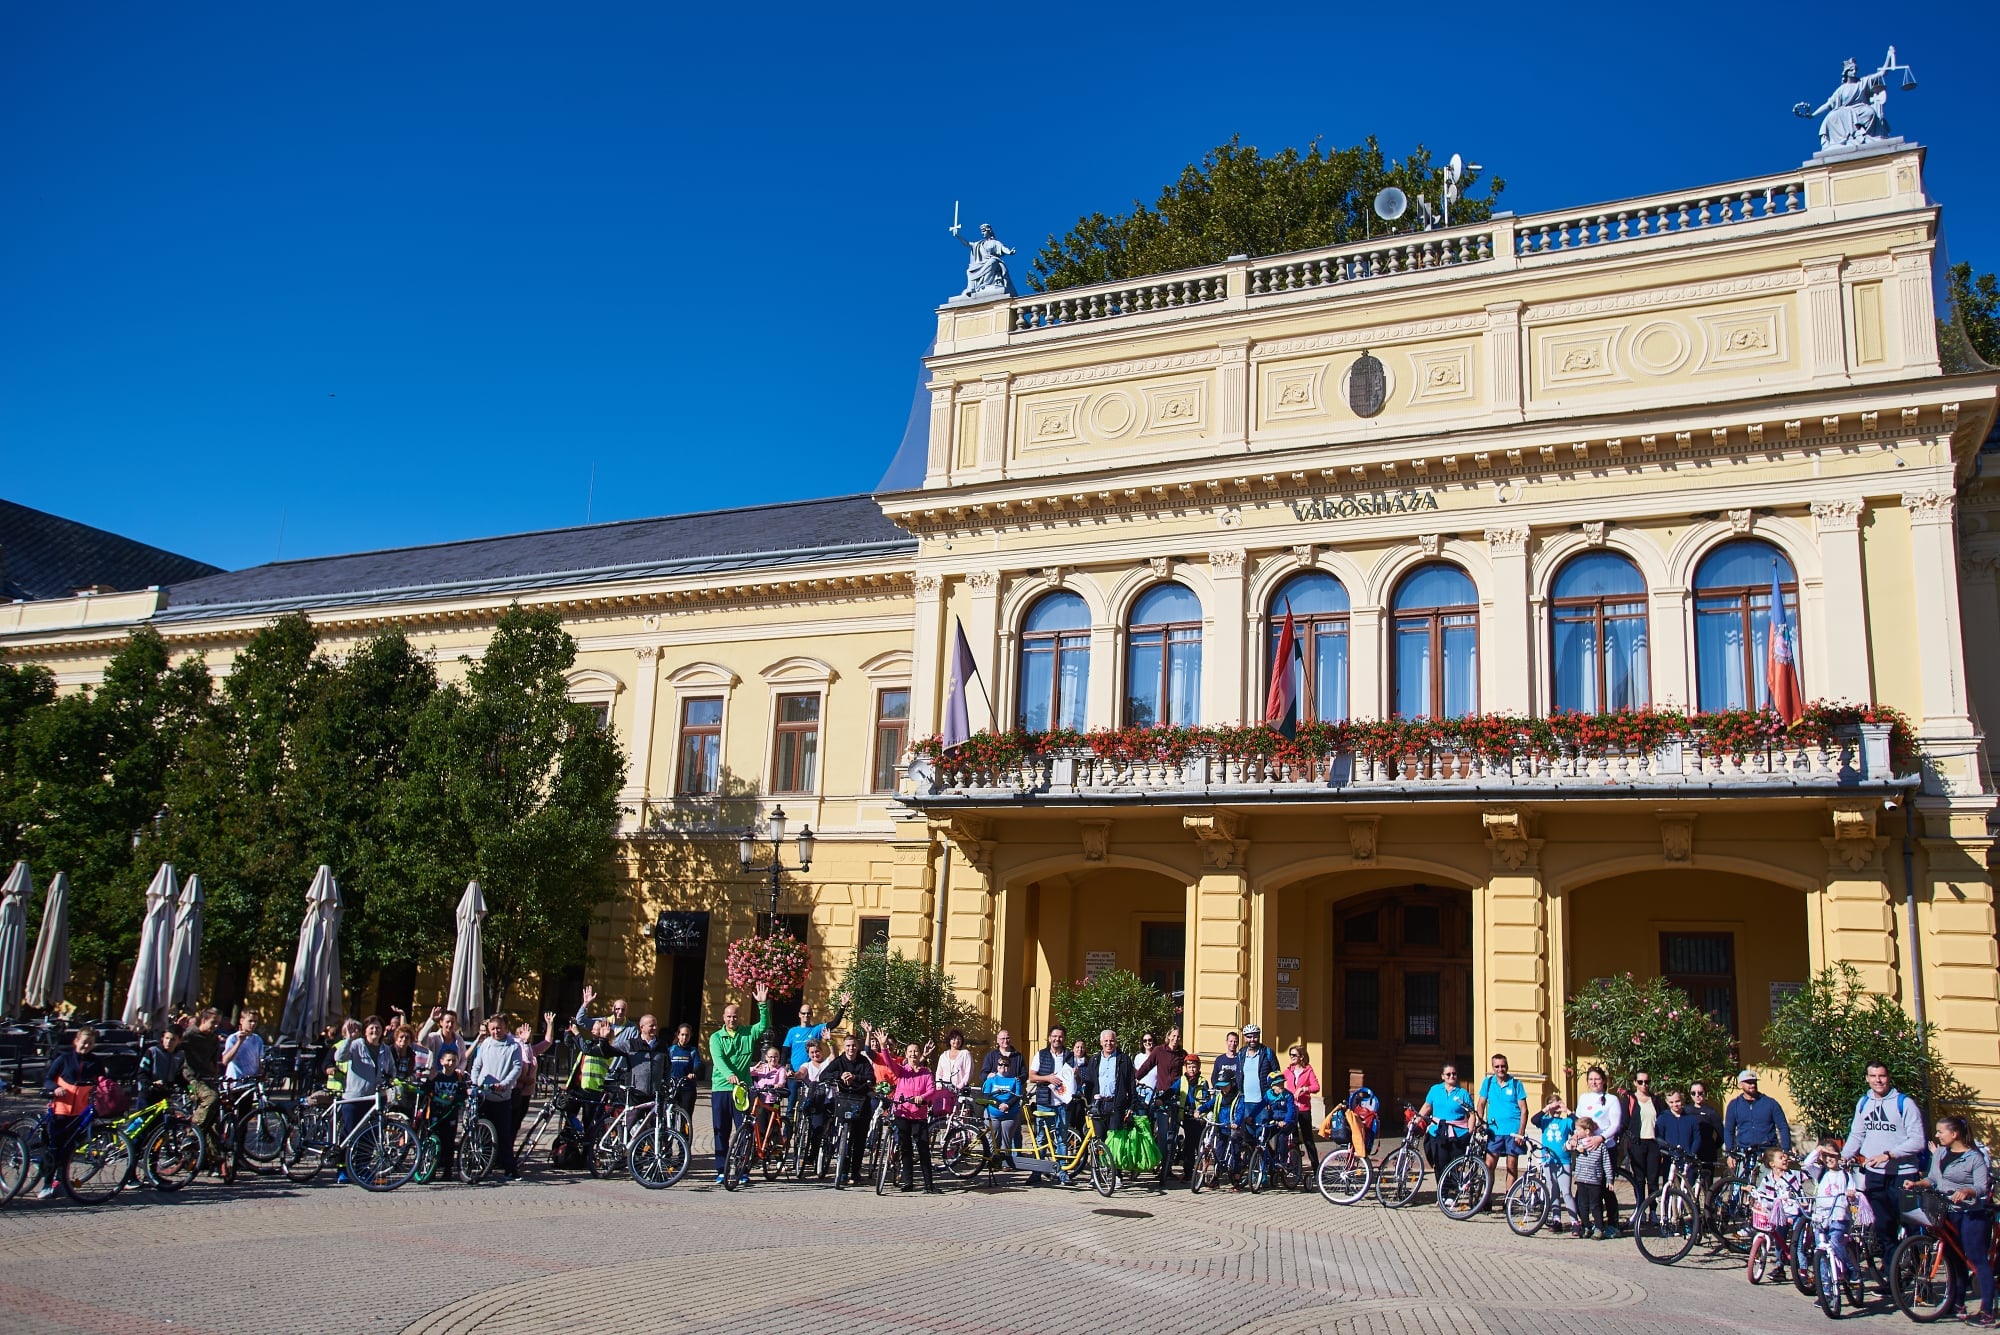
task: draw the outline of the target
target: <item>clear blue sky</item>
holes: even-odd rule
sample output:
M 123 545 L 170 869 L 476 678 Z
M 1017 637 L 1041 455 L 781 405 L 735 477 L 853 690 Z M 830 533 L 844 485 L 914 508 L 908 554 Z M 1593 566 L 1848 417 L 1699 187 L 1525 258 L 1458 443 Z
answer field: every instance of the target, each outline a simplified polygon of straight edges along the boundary
M 1967 0 L 1904 14 L 1873 5 L 1424 6 L 1421 10 L 1202 6 L 731 6 L 727 18 L 668 3 L 332 5 L 96 3 L 6 5 L 0 27 L 0 495 L 235 568 L 289 557 L 581 523 L 598 520 L 872 489 L 899 443 L 935 305 L 962 284 L 962 254 L 945 233 L 954 197 L 1024 254 L 1092 208 L 1123 209 L 1232 132 L 1263 148 L 1376 136 L 1395 155 L 1420 142 L 1497 170 L 1517 211 L 1568 206 L 1794 168 L 1818 143 L 1790 105 L 1824 98 L 1848 54 L 1872 69 L 1892 42 L 1923 82 L 1888 108 L 1896 131 L 1924 142 L 1953 257 L 2000 269 L 1993 98 L 2000 6 Z

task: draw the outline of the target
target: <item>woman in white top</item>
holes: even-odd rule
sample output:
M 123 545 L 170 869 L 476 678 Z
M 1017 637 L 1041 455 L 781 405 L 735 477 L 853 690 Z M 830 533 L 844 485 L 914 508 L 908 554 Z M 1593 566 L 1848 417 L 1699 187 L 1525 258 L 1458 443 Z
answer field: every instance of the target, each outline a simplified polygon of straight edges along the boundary
M 939 1087 L 956 1090 L 965 1088 L 972 1082 L 973 1068 L 972 1055 L 965 1046 L 964 1037 L 961 1031 L 954 1029 L 948 1033 L 945 1048 L 936 1059 L 935 1078 Z
M 1623 1117 L 1623 1108 L 1618 1098 L 1607 1090 L 1607 1076 L 1601 1067 L 1592 1065 L 1585 1074 L 1586 1092 L 1579 1098 L 1575 1110 L 1578 1117 L 1590 1117 L 1597 1127 L 1597 1133 L 1584 1142 L 1586 1148 L 1594 1148 L 1595 1143 L 1602 1143 L 1610 1154 L 1612 1163 L 1617 1164 L 1615 1148 Z M 1614 1180 L 1606 1183 L 1605 1204 L 1610 1228 L 1615 1229 L 1619 1227 Z

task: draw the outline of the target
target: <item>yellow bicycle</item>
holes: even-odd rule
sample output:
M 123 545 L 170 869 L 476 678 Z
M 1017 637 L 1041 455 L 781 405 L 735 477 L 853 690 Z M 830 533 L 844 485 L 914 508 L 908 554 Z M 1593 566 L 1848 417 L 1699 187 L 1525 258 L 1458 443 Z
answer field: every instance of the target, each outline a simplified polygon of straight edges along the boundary
M 1015 1168 L 1034 1173 L 1048 1174 L 1067 1187 L 1086 1175 L 1100 1195 L 1110 1198 L 1121 1184 L 1121 1175 L 1095 1134 L 1094 1125 L 1086 1118 L 1082 1134 L 1067 1126 L 1064 1108 L 1035 1106 L 1024 1130 L 1029 1140 L 1023 1151 L 1013 1155 Z

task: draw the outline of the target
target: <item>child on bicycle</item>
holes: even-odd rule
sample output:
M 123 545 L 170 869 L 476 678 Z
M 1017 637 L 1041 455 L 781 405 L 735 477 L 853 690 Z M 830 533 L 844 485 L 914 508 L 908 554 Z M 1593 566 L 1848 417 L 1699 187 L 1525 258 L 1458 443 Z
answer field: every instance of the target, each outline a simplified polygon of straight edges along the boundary
M 429 1073 L 431 1126 L 440 1141 L 436 1177 L 450 1177 L 455 1171 L 458 1120 L 463 1108 L 465 1084 L 463 1075 L 458 1069 L 456 1048 L 444 1047 L 436 1055 L 435 1068 Z
M 758 1104 L 757 1116 L 763 1121 L 765 1138 L 770 1136 L 773 1120 L 781 1115 L 771 1110 L 789 1095 L 791 1073 L 785 1048 L 775 1040 L 767 1043 L 762 1059 L 751 1068 L 751 1091 Z
M 55 1195 L 57 1177 L 66 1165 L 72 1146 L 70 1142 L 91 1105 L 98 1082 L 105 1074 L 104 1062 L 94 1055 L 96 1032 L 87 1027 L 76 1030 L 69 1050 L 59 1052 L 48 1062 L 42 1086 L 49 1097 L 48 1151 L 43 1160 L 43 1179 L 37 1190 L 37 1199 L 47 1199 Z
M 1827 1135 L 1820 1140 L 1816 1154 L 1821 1170 L 1812 1206 L 1813 1225 L 1822 1241 L 1828 1243 L 1845 1265 L 1854 1255 L 1847 1242 L 1854 1227 L 1866 1229 L 1873 1225 L 1873 1212 L 1866 1198 L 1864 1176 L 1858 1167 L 1850 1167 L 1842 1158 L 1843 1140 Z
M 168 1097 L 173 1089 L 184 1083 L 185 1075 L 184 1059 L 179 1050 L 180 1032 L 169 1025 L 163 1029 L 155 1043 L 148 1047 L 140 1060 L 137 1073 L 144 1104 L 152 1104 Z
M 1577 1120 L 1567 1107 L 1560 1094 L 1550 1098 L 1542 1110 L 1530 1119 L 1533 1126 L 1537 1128 L 1547 1167 L 1554 1190 L 1564 1209 L 1554 1229 L 1559 1235 L 1566 1229 L 1561 1217 L 1577 1219 L 1577 1202 L 1572 1180 L 1573 1159 L 1569 1145 L 1574 1134 Z
M 1791 1226 L 1814 1196 L 1814 1183 L 1788 1152 L 1774 1147 L 1765 1153 L 1764 1160 L 1768 1173 L 1753 1192 L 1751 1202 L 1752 1224 L 1755 1231 L 1771 1235 L 1771 1255 L 1778 1258 L 1770 1273 L 1774 1282 L 1785 1279 L 1785 1259 Z

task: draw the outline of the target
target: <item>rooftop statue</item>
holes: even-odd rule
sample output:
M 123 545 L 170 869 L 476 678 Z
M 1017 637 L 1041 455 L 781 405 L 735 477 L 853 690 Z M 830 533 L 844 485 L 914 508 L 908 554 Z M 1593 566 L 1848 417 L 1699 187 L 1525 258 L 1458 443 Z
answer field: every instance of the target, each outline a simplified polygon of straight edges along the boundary
M 949 232 L 969 249 L 966 288 L 956 300 L 972 300 L 1017 295 L 1003 258 L 1016 254 L 1015 250 L 998 241 L 990 224 L 981 224 L 979 239 L 969 240 L 960 235 L 963 228 L 955 221 Z
M 1886 118 L 1887 76 L 1892 72 L 1902 73 L 1901 90 L 1914 90 L 1917 81 L 1908 67 L 1897 64 L 1895 49 L 1890 47 L 1882 68 L 1864 78 L 1858 75 L 1857 63 L 1851 58 L 1844 62 L 1841 85 L 1816 109 L 1801 101 L 1794 106 L 1794 114 L 1802 118 L 1821 117 L 1820 134 L 1822 153 L 1859 148 L 1890 141 L 1891 131 Z

